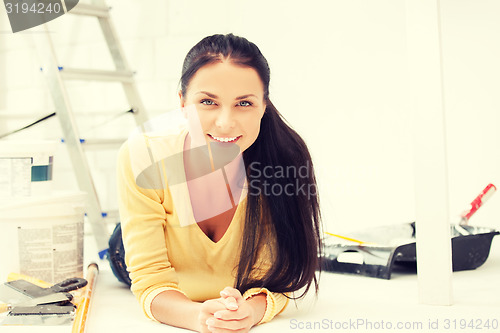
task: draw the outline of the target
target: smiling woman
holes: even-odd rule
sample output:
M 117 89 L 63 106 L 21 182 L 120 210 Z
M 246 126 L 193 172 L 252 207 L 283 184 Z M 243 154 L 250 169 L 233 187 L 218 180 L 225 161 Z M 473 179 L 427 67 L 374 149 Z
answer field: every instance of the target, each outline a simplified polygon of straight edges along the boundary
M 299 135 L 287 125 L 269 99 L 270 70 L 267 62 L 256 45 L 243 38 L 229 34 L 206 37 L 191 49 L 185 58 L 181 79 L 180 104 L 187 120 L 187 126 L 164 135 L 144 136 L 149 157 L 157 163 L 146 173 L 137 174 L 137 163 L 142 159 L 134 151 L 134 141 L 127 142 L 120 151 L 118 167 L 119 203 L 126 259 L 121 267 L 127 267 L 131 280 L 131 289 L 140 301 L 147 316 L 156 321 L 201 332 L 246 332 L 253 326 L 270 320 L 283 310 L 295 291 L 302 290 L 301 297 L 314 285 L 317 292 L 318 255 L 321 248 L 319 200 L 316 193 L 312 196 L 300 191 L 291 192 L 263 191 L 267 187 L 286 189 L 291 185 L 299 188 L 316 186 L 312 161 L 306 145 Z M 307 169 L 307 174 L 285 173 L 278 175 L 255 171 L 256 168 L 295 170 Z M 261 191 L 248 191 L 248 183 L 258 186 Z

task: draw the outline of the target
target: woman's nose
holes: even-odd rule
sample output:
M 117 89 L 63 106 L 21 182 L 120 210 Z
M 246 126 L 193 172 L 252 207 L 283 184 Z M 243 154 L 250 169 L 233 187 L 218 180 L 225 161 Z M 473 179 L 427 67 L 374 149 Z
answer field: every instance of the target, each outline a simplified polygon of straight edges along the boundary
M 215 123 L 217 127 L 224 130 L 233 128 L 235 125 L 235 120 L 231 110 L 227 108 L 222 108 L 224 109 L 221 109 L 217 116 Z

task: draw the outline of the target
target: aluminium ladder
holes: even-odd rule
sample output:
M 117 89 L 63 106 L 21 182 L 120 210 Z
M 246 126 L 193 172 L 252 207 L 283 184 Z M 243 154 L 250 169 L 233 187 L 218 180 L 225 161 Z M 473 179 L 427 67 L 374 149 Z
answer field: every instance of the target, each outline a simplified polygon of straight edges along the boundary
M 109 233 L 106 227 L 100 203 L 90 170 L 89 165 L 82 146 L 86 144 L 81 142 L 72 109 L 64 82 L 66 80 L 82 80 L 120 82 L 123 88 L 137 125 L 141 125 L 147 121 L 147 115 L 134 81 L 134 74 L 126 60 L 116 32 L 110 18 L 109 9 L 105 4 L 104 0 L 93 0 L 91 4 L 78 3 L 68 14 L 81 15 L 96 17 L 99 23 L 113 60 L 116 70 L 97 70 L 60 67 L 46 23 L 42 25 L 45 33 L 33 34 L 33 38 L 40 57 L 42 71 L 51 94 L 62 130 L 79 188 L 88 194 L 87 216 L 92 229 L 101 259 L 107 254 Z M 118 144 L 124 140 L 105 139 L 100 142 L 106 144 Z

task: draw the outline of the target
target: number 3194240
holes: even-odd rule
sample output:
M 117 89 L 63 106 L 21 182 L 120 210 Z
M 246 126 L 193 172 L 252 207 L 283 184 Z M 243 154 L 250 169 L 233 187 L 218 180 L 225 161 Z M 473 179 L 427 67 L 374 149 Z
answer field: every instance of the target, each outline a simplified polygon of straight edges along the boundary
M 447 329 L 458 330 L 471 329 L 475 329 L 479 330 L 484 329 L 488 330 L 490 329 L 497 330 L 499 326 L 499 321 L 496 319 L 488 319 L 484 320 L 480 319 L 444 319 L 444 328 Z
M 16 13 L 14 14 L 25 13 L 23 14 L 30 13 L 38 14 L 49 13 L 60 13 L 62 9 L 60 3 L 33 3 L 31 6 L 27 3 L 18 3 L 20 2 L 14 4 L 10 3 L 5 3 L 7 14 Z

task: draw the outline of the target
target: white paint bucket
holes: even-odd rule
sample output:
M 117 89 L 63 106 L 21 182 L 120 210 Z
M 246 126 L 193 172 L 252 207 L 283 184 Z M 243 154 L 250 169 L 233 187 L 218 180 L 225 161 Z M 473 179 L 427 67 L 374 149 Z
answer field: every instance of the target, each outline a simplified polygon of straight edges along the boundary
M 6 281 L 8 274 L 12 272 L 24 274 L 52 283 L 57 283 L 67 278 L 83 276 L 83 224 L 86 195 L 84 192 L 58 192 L 42 198 L 27 198 L 0 202 L 0 281 Z
M 57 147 L 57 141 L 10 141 L 0 141 L 0 198 L 25 197 L 47 195 L 51 193 L 52 189 L 52 183 L 53 157 Z

